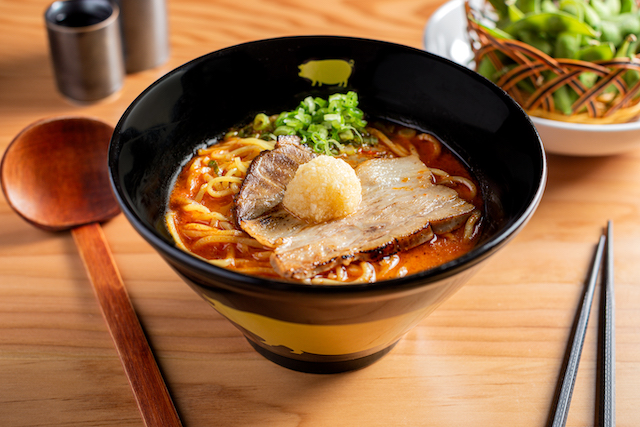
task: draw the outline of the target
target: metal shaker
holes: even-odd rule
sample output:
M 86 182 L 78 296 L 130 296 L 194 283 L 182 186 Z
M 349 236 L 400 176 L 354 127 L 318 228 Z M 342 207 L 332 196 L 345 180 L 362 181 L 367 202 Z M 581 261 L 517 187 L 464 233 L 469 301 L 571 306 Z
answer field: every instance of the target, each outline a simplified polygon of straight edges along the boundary
M 53 2 L 45 12 L 45 19 L 53 68 L 58 89 L 67 98 L 81 103 L 97 101 L 114 93 L 122 87 L 125 72 L 122 51 L 121 33 L 118 19 L 119 13 L 118 6 L 108 0 L 66 0 Z
M 127 73 L 133 73 L 156 67 L 164 63 L 169 58 L 169 40 L 168 21 L 166 0 L 115 0 L 120 8 L 120 19 L 122 28 L 124 49 L 125 67 Z

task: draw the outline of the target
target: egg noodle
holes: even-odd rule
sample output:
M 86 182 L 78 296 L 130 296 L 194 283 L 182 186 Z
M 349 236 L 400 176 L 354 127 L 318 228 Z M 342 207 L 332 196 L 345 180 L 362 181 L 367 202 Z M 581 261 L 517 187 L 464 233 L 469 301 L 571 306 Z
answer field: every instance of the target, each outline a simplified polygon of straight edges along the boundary
M 261 151 L 274 149 L 275 142 L 254 138 L 242 138 L 235 136 L 229 136 L 220 142 L 199 150 L 182 171 L 171 195 L 166 217 L 166 225 L 178 247 L 214 265 L 252 275 L 280 278 L 270 265 L 271 249 L 264 246 L 236 226 L 233 213 L 234 197 L 239 191 L 252 161 Z M 400 255 L 396 254 L 375 262 L 359 261 L 346 266 L 339 266 L 304 282 L 318 284 L 336 284 L 348 282 L 371 282 L 384 278 L 402 277 L 410 271 L 402 265 Z M 432 156 L 440 156 L 442 147 L 437 139 L 427 134 L 416 135 L 415 131 L 402 128 L 404 144 L 398 144 L 378 129 L 370 128 L 369 132 L 380 140 L 381 144 L 365 148 L 369 157 L 397 157 L 420 154 L 409 137 L 418 138 L 429 150 Z M 430 168 L 437 183 L 456 188 L 463 198 L 470 200 L 478 197 L 476 185 L 471 179 L 461 176 L 453 176 L 438 168 Z M 474 237 L 478 234 L 478 227 L 481 217 L 477 208 L 467 221 L 458 237 L 450 233 L 436 239 L 457 241 L 470 248 Z M 354 148 L 347 148 L 340 156 L 352 164 L 362 161 L 363 147 L 358 154 Z

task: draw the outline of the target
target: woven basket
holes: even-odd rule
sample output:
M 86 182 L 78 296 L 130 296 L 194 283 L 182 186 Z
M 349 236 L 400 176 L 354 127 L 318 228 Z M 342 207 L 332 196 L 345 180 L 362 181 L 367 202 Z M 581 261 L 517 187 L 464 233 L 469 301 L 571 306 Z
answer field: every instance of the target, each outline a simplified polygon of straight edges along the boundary
M 590 62 L 568 59 L 556 59 L 529 45 L 520 41 L 495 38 L 476 23 L 486 18 L 482 11 L 472 8 L 467 0 L 465 7 L 468 25 L 468 31 L 476 65 L 487 56 L 498 70 L 509 67 L 509 71 L 500 76 L 496 83 L 519 103 L 529 115 L 570 122 L 607 124 L 628 122 L 640 118 L 640 81 L 629 88 L 622 76 L 629 70 L 640 70 L 640 58 L 615 58 L 611 60 Z M 578 94 L 578 98 L 571 104 L 571 114 L 567 115 L 556 108 L 554 104 L 553 93 L 566 84 Z M 598 76 L 594 85 L 586 88 L 579 77 L 583 73 L 594 73 Z M 534 88 L 533 92 L 522 90 L 517 86 L 521 83 Z M 545 71 L 550 71 L 555 76 L 551 77 Z M 618 90 L 611 90 L 612 85 Z

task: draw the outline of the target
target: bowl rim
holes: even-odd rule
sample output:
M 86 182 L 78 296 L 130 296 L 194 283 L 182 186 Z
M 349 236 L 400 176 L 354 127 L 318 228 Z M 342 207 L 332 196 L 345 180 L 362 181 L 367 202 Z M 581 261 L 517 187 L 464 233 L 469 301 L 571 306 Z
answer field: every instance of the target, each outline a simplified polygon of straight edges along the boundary
M 586 132 L 614 132 L 635 131 L 640 129 L 640 120 L 630 122 L 620 123 L 599 124 L 593 123 L 581 123 L 567 122 L 539 117 L 531 116 L 532 122 L 535 124 L 540 124 L 550 128 L 554 128 L 566 130 Z
M 119 118 L 109 145 L 109 167 L 111 186 L 123 213 L 138 233 L 174 268 L 171 258 L 204 276 L 212 274 L 211 269 L 216 276 L 216 286 L 262 294 L 269 293 L 294 293 L 307 295 L 340 296 L 350 295 L 360 297 L 383 293 L 397 293 L 434 284 L 467 270 L 485 260 L 515 236 L 516 232 L 528 222 L 540 203 L 546 186 L 548 169 L 545 150 L 537 130 L 526 113 L 505 91 L 473 71 L 451 60 L 417 48 L 392 42 L 359 37 L 324 35 L 304 35 L 267 38 L 241 43 L 210 52 L 188 61 L 170 71 L 156 80 L 135 98 Z M 119 167 L 114 147 L 118 145 L 118 136 L 127 117 L 145 95 L 172 76 L 200 63 L 230 51 L 241 49 L 247 46 L 276 41 L 296 40 L 298 39 L 336 39 L 380 44 L 412 51 L 418 54 L 457 68 L 471 77 L 489 86 L 517 110 L 530 124 L 536 136 L 540 155 L 539 162 L 539 175 L 535 184 L 536 190 L 521 214 L 503 229 L 465 254 L 441 265 L 399 278 L 381 280 L 373 282 L 333 285 L 312 284 L 254 276 L 216 266 L 180 249 L 160 236 L 157 231 L 137 215 L 135 210 L 122 195 L 123 191 L 117 178 Z M 214 288 L 210 285 L 198 283 L 201 287 Z

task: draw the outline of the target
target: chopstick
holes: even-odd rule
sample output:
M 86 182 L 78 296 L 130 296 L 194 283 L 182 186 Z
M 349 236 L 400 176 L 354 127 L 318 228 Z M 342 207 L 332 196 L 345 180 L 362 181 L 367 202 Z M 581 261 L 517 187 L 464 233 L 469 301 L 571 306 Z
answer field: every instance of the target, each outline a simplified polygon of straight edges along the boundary
M 569 354 L 561 378 L 561 383 L 550 426 L 555 427 L 562 427 L 566 425 L 568 413 L 585 337 L 597 280 L 604 260 L 601 308 L 602 333 L 601 342 L 601 364 L 599 384 L 600 388 L 599 425 L 605 427 L 613 427 L 615 423 L 615 357 L 614 334 L 614 304 L 613 281 L 613 230 L 612 222 L 608 221 L 606 233 L 600 236 L 593 259 L 584 296 L 570 344 Z
M 601 388 L 599 422 L 600 426 L 607 427 L 613 427 L 615 423 L 615 312 L 613 262 L 613 223 L 609 221 L 607 227 L 606 235 L 607 235 L 605 252 L 603 278 L 602 301 L 601 308 L 602 334 L 601 338 L 602 350 L 600 372 L 600 380 Z
M 605 236 L 601 236 L 598 243 L 592 264 L 587 286 L 579 313 L 578 321 L 571 342 L 570 352 L 562 378 L 561 388 L 558 397 L 552 423 L 552 427 L 558 427 L 565 426 L 569 410 L 573 390 L 578 370 L 579 363 L 587 328 L 598 274 L 600 270 L 605 242 Z

